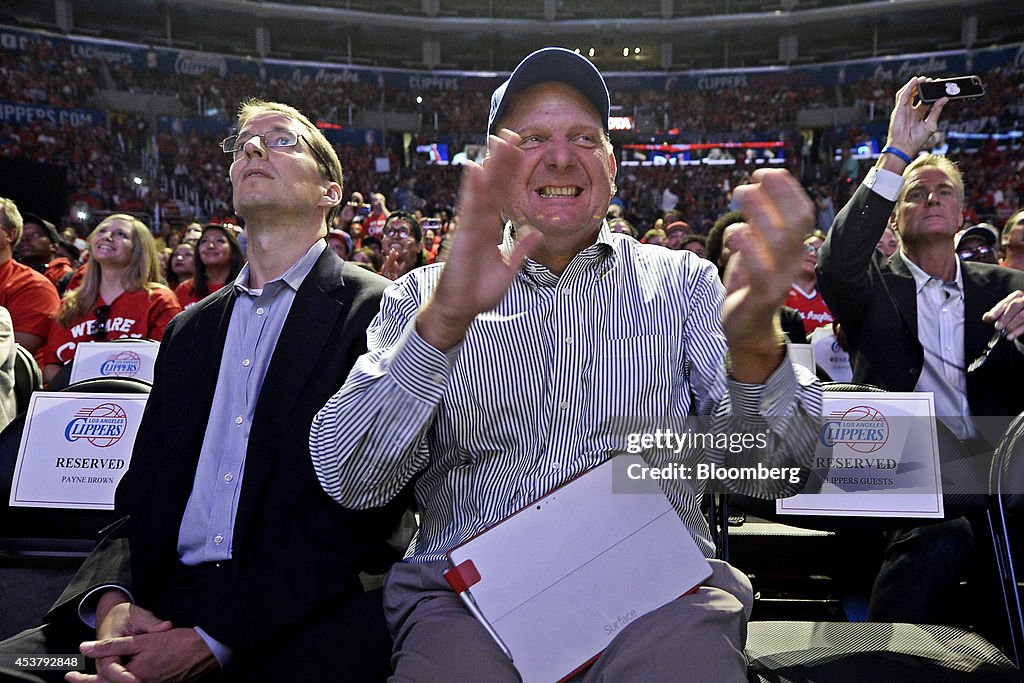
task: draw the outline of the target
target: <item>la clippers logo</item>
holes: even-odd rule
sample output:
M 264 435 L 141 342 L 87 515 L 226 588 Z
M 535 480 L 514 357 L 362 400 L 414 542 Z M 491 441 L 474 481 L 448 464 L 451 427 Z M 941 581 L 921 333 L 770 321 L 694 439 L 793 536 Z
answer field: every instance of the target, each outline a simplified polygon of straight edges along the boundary
M 125 411 L 120 405 L 113 403 L 104 403 L 92 408 L 84 408 L 79 410 L 74 417 L 67 425 L 65 431 L 66 441 L 73 442 L 84 439 L 96 447 L 105 448 L 113 445 L 121 439 L 127 429 L 127 417 Z
M 823 445 L 830 447 L 840 444 L 844 444 L 857 453 L 872 453 L 881 449 L 887 441 L 889 434 L 889 426 L 885 417 L 875 408 L 868 406 L 855 406 L 844 412 L 834 412 L 823 425 L 820 434 L 820 440 Z
M 109 357 L 101 366 L 99 371 L 101 375 L 105 376 L 128 377 L 133 377 L 137 375 L 141 367 L 141 357 L 136 353 L 132 351 L 123 351 Z

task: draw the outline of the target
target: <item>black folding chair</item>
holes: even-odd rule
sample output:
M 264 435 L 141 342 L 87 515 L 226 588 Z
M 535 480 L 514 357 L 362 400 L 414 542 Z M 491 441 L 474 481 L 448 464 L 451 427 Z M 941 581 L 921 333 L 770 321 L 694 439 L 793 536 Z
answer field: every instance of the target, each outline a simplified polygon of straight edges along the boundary
M 1024 657 L 1024 611 L 1013 556 L 1013 547 L 1010 530 L 1015 513 L 1018 517 L 1024 506 L 1024 426 L 1024 412 L 1011 421 L 994 455 L 989 482 L 992 495 L 988 512 L 988 522 L 992 534 L 996 563 L 1006 610 L 1011 651 L 1018 668 L 1022 668 Z
M 15 344 L 14 381 L 14 388 L 16 403 L 16 413 L 21 414 L 27 409 L 32 393 L 42 388 L 42 374 L 31 352 L 19 344 Z
M 23 412 L 0 433 L 0 587 L 0 639 L 37 624 L 49 606 L 59 595 L 81 563 L 95 545 L 102 529 L 114 521 L 114 511 L 13 507 L 8 504 L 15 466 L 25 422 Z M 144 381 L 122 378 L 103 378 L 83 381 L 67 387 L 64 391 L 99 393 L 149 393 L 150 385 Z
M 800 621 L 753 621 L 749 623 L 746 649 L 749 680 L 762 682 L 861 681 L 868 679 L 912 681 L 1020 680 L 1020 671 L 998 648 L 977 633 L 956 627 L 899 623 Z M 728 495 L 718 502 L 717 533 L 719 545 L 728 535 L 728 513 L 730 505 L 769 520 L 779 520 L 791 526 L 829 531 L 895 528 L 890 519 L 799 516 L 776 516 L 774 502 L 740 496 Z M 984 508 L 985 499 L 972 490 L 977 469 L 959 441 L 940 423 L 938 427 L 940 453 L 944 464 L 951 463 L 949 472 L 944 472 L 944 482 L 950 476 L 957 481 L 956 492 L 945 499 L 947 518 Z M 874 387 L 844 383 L 827 383 L 825 391 L 882 391 Z M 919 519 L 905 524 L 921 524 Z

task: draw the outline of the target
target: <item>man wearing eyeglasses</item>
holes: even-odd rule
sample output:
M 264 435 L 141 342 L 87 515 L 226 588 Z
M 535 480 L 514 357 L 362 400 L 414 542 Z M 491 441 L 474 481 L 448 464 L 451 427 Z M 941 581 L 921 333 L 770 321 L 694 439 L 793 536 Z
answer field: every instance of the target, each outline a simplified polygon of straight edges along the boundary
M 968 228 L 957 234 L 955 240 L 955 250 L 958 257 L 963 261 L 968 261 L 976 263 L 986 263 L 995 265 L 999 263 L 998 253 L 996 248 L 997 242 L 997 228 L 986 223 L 982 223 Z
M 972 453 L 991 452 L 991 446 L 978 433 L 971 417 L 1015 415 L 1024 409 L 1024 360 L 1019 339 L 1024 329 L 1024 273 L 958 258 L 953 240 L 963 221 L 965 185 L 957 167 L 947 158 L 928 154 L 918 155 L 936 129 L 946 98 L 930 106 L 913 103 L 923 77 L 914 77 L 897 93 L 885 149 L 846 207 L 839 214 L 818 258 L 817 283 L 849 340 L 855 382 L 872 384 L 891 391 L 933 392 L 936 414 Z M 950 621 L 950 592 L 956 589 L 974 555 L 972 527 L 963 517 L 891 534 L 884 563 L 873 588 L 868 615 L 869 620 L 941 623 Z M 902 247 L 887 259 L 878 258 L 875 247 L 893 212 Z M 996 345 L 979 368 L 967 370 L 993 339 Z
M 415 268 L 426 264 L 426 259 L 421 244 L 422 236 L 420 223 L 413 214 L 401 210 L 390 213 L 384 225 L 383 231 L 382 250 L 385 260 L 380 273 L 389 279 L 394 280 Z
M 390 645 L 383 622 L 379 593 L 363 593 L 358 573 L 396 559 L 385 543 L 398 518 L 397 507 L 354 512 L 337 505 L 319 488 L 307 446 L 312 416 L 341 384 L 365 345 L 366 327 L 377 311 L 386 280 L 344 263 L 326 244 L 327 227 L 341 201 L 342 168 L 333 148 L 305 116 L 287 105 L 252 100 L 239 109 L 238 134 L 225 140 L 236 213 L 247 221 L 249 262 L 233 282 L 175 318 L 165 330 L 146 411 L 138 432 L 131 464 L 117 490 L 115 508 L 126 517 L 92 554 L 48 616 L 48 624 L 2 644 L 0 652 L 25 654 L 41 643 L 48 652 L 82 652 L 96 661 L 99 678 L 72 672 L 67 679 L 75 683 L 98 680 L 194 680 L 223 669 L 220 680 L 373 681 L 387 676 Z M 90 636 L 83 619 L 97 624 Z

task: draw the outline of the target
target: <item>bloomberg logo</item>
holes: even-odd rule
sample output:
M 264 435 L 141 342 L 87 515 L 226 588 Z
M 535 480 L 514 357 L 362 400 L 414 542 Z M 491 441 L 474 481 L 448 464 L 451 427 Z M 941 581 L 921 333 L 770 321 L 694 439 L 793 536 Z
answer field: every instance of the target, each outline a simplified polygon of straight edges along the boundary
M 141 368 L 141 357 L 136 353 L 132 351 L 123 351 L 111 356 L 101 364 L 99 371 L 102 376 L 131 377 L 135 377 L 139 372 Z
M 122 406 L 115 403 L 104 403 L 94 407 L 80 409 L 66 426 L 64 434 L 66 441 L 73 442 L 84 439 L 94 446 L 101 448 L 109 447 L 117 443 L 125 434 L 127 427 L 127 416 Z

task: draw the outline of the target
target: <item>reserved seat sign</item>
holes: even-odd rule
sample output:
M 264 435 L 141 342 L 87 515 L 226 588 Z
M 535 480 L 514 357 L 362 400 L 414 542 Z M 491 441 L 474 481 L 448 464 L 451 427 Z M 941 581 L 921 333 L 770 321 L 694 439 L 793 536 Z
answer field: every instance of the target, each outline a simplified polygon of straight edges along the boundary
M 820 427 L 817 448 L 811 464 L 811 482 L 815 482 L 816 491 L 803 493 L 776 501 L 777 514 L 925 518 L 941 518 L 945 514 L 933 394 L 929 392 L 826 392 L 823 397 L 824 416 Z
M 49 394 L 37 391 L 32 397 L 26 416 L 24 429 L 15 468 L 9 504 L 16 507 L 28 507 L 113 510 L 115 489 L 130 462 L 134 442 L 149 394 L 91 393 L 62 392 Z
M 70 383 L 96 378 L 126 378 L 142 380 L 152 384 L 156 357 L 160 348 L 158 343 L 147 340 L 120 340 L 113 342 L 84 342 L 78 344 L 71 373 Z

